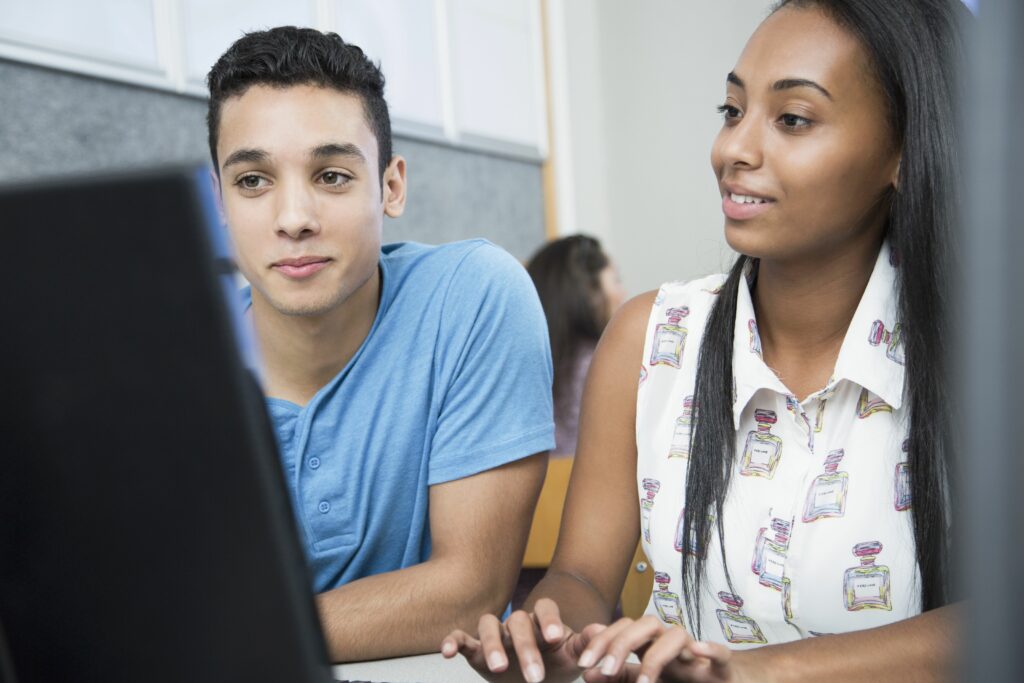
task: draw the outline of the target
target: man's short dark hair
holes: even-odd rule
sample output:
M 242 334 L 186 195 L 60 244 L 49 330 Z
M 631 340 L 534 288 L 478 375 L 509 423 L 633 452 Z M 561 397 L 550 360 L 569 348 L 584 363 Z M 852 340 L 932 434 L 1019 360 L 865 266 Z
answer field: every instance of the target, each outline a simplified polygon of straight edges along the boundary
M 391 160 L 392 144 L 389 114 L 384 95 L 385 79 L 378 66 L 373 63 L 358 46 L 346 43 L 336 33 L 325 33 L 309 28 L 282 26 L 263 31 L 248 33 L 238 40 L 225 52 L 211 69 L 207 77 L 210 95 L 207 119 L 210 151 L 215 169 L 219 172 L 216 148 L 218 137 L 221 108 L 227 98 L 241 95 L 253 85 L 266 85 L 282 88 L 299 85 L 315 85 L 357 95 L 361 99 L 366 119 L 378 143 L 380 173 L 381 177 Z

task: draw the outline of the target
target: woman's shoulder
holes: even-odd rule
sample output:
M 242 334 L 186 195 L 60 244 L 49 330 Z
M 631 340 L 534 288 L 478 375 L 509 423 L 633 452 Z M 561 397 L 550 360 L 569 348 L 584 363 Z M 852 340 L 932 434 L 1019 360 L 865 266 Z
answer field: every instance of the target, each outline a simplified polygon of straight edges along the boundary
M 727 274 L 714 274 L 702 278 L 684 281 L 675 281 L 664 283 L 657 291 L 651 303 L 651 309 L 676 308 L 683 306 L 708 306 L 712 304 L 720 292 L 724 283 L 727 278 Z
M 686 281 L 675 281 L 666 283 L 656 290 L 651 290 L 632 298 L 621 307 L 609 324 L 603 337 L 615 345 L 642 350 L 649 325 L 653 322 L 662 322 L 663 315 L 658 314 L 671 308 L 703 311 L 710 308 L 718 295 L 727 276 L 723 274 L 715 274 L 703 278 Z

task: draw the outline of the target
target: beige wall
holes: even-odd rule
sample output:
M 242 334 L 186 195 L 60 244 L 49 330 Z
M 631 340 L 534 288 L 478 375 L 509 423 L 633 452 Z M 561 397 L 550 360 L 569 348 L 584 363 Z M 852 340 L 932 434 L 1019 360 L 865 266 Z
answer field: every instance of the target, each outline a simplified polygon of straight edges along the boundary
M 723 241 L 720 199 L 709 161 L 710 147 L 722 121 L 715 108 L 723 100 L 725 80 L 751 32 L 767 14 L 770 0 L 548 0 L 549 56 L 552 75 L 553 150 L 555 162 L 559 233 L 587 232 L 599 237 L 619 264 L 627 288 L 635 295 L 668 280 L 692 278 L 727 268 L 733 256 Z

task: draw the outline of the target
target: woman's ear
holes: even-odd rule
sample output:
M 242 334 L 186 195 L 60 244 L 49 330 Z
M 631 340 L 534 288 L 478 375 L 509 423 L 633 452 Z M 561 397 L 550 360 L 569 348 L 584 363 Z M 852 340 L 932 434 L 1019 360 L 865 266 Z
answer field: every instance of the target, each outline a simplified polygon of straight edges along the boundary
M 899 182 L 901 167 L 901 157 L 898 157 L 896 165 L 891 180 L 891 185 L 895 191 L 899 191 Z

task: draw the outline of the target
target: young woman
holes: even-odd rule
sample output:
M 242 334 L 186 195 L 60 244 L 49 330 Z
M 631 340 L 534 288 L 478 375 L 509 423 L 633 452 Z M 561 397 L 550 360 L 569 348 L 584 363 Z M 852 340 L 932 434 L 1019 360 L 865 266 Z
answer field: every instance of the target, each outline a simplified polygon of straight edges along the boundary
M 537 289 L 546 316 L 551 344 L 554 369 L 553 387 L 556 431 L 556 447 L 552 455 L 574 455 L 577 445 L 579 412 L 584 382 L 597 342 L 612 316 L 625 300 L 625 293 L 616 269 L 598 241 L 594 237 L 578 234 L 551 241 L 538 250 L 529 261 L 527 269 Z
M 587 383 L 576 462 L 555 560 L 523 611 L 500 623 L 491 615 L 481 618 L 478 639 L 457 631 L 441 643 L 446 657 L 460 652 L 489 680 L 606 681 L 890 681 L 939 679 L 951 666 L 956 618 L 948 587 L 950 503 L 944 307 L 952 247 L 950 225 L 956 192 L 954 119 L 958 46 L 954 0 L 793 0 L 782 2 L 754 33 L 727 79 L 723 127 L 712 149 L 712 166 L 720 184 L 727 241 L 741 256 L 728 275 L 666 286 L 630 301 L 614 319 L 599 344 Z M 639 534 L 656 575 L 648 616 L 607 625 Z M 642 663 L 623 663 L 634 652 Z

